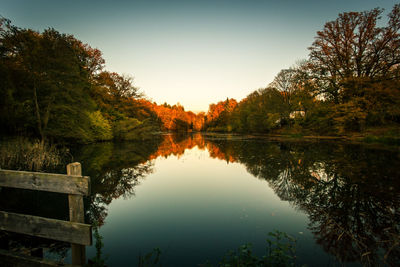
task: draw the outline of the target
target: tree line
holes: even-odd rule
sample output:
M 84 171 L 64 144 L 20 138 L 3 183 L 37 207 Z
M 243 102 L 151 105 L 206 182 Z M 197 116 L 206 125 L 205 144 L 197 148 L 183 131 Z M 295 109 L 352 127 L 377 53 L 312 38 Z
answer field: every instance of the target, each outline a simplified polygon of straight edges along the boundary
M 238 103 L 233 98 L 211 105 L 205 119 L 204 128 L 210 131 L 239 132 L 296 132 L 324 134 L 339 134 L 364 131 L 373 128 L 391 127 L 398 128 L 400 121 L 400 16 L 400 5 L 396 4 L 388 15 L 387 25 L 378 27 L 384 9 L 376 8 L 369 11 L 341 13 L 336 20 L 326 23 L 321 31 L 318 31 L 313 43 L 310 47 L 308 59 L 298 62 L 291 68 L 281 70 L 267 87 L 255 91 Z
M 134 86 L 132 77 L 105 70 L 105 61 L 100 50 L 83 43 L 72 35 L 64 34 L 50 28 L 45 30 L 41 33 L 30 29 L 23 29 L 12 25 L 10 20 L 0 17 L 0 96 L 0 121 L 1 125 L 0 132 L 1 136 L 25 136 L 47 140 L 88 143 L 88 142 L 108 140 L 142 139 L 151 138 L 151 133 L 164 130 L 173 131 L 181 131 L 200 130 L 202 126 L 203 115 L 199 116 L 191 112 L 186 112 L 182 106 L 178 105 L 171 106 L 167 104 L 162 105 L 149 101 L 139 89 Z

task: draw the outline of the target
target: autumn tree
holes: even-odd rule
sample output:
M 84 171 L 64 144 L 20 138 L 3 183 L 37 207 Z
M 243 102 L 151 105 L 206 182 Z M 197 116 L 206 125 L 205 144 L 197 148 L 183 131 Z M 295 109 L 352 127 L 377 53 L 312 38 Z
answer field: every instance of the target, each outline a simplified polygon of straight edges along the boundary
M 233 98 L 231 99 L 227 98 L 225 101 L 221 101 L 216 104 L 210 104 L 209 109 L 206 116 L 206 127 L 213 131 L 231 131 L 230 119 L 233 112 L 237 105 L 237 101 Z
M 336 103 L 342 103 L 343 83 L 350 79 L 384 79 L 399 78 L 398 74 L 400 59 L 400 5 L 396 4 L 388 16 L 388 22 L 386 26 L 382 27 L 377 27 L 383 9 L 377 8 L 369 11 L 359 12 L 349 12 L 340 14 L 336 20 L 327 22 L 322 30 L 317 32 L 317 37 L 310 48 L 310 65 L 314 73 L 314 77 L 319 81 L 319 93 L 328 99 L 332 100 Z

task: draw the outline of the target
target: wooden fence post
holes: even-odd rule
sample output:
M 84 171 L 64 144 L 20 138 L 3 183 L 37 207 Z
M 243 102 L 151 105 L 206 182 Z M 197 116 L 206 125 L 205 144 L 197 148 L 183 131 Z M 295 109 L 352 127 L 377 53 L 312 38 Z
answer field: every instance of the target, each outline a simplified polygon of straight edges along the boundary
M 73 222 L 84 223 L 84 212 L 83 197 L 80 195 L 75 195 L 69 194 L 68 198 L 69 200 L 69 213 L 70 221 Z M 73 265 L 83 265 L 86 263 L 85 246 L 76 244 L 71 244 L 72 262 Z M 76 175 L 81 176 L 82 174 L 81 164 L 77 162 L 67 165 L 67 175 Z

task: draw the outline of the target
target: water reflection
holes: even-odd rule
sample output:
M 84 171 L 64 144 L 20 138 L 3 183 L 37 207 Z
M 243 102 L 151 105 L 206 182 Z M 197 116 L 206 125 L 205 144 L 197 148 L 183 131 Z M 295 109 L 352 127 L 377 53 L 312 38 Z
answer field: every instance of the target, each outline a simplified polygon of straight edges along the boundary
M 384 259 L 390 266 L 400 262 L 399 237 L 399 209 L 400 205 L 399 190 L 399 160 L 397 152 L 373 149 L 368 149 L 359 145 L 349 145 L 333 143 L 277 143 L 237 142 L 219 141 L 216 145 L 220 151 L 228 151 L 230 157 L 236 161 L 244 164 L 249 172 L 259 178 L 267 180 L 276 193 L 281 199 L 290 201 L 295 207 L 306 212 L 310 220 L 309 227 L 312 231 L 318 243 L 323 247 L 325 251 L 333 255 L 342 262 L 359 261 L 366 265 L 375 266 Z
M 89 207 L 88 212 L 89 220 L 100 226 L 104 224 L 104 221 L 107 215 L 107 207 L 113 200 L 121 197 L 128 198 L 135 194 L 135 187 L 140 184 L 140 181 L 153 171 L 153 166 L 150 157 L 157 149 L 160 143 L 161 139 L 156 139 L 151 142 L 111 143 L 102 143 L 85 146 L 78 150 L 73 152 L 76 156 L 76 160 L 80 162 L 83 166 L 83 174 L 91 177 L 91 196 L 86 202 L 86 207 Z
M 149 174 L 153 171 L 153 161 L 159 157 L 179 156 L 184 154 L 185 150 L 195 147 L 208 151 L 210 157 L 232 163 L 236 162 L 244 165 L 247 171 L 257 178 L 266 180 L 280 199 L 288 201 L 296 208 L 306 213 L 309 219 L 309 228 L 312 232 L 317 243 L 328 253 L 334 256 L 341 262 L 359 262 L 366 265 L 375 266 L 383 262 L 393 266 L 400 261 L 399 237 L 400 233 L 400 193 L 400 174 L 398 168 L 400 162 L 398 151 L 370 148 L 360 145 L 355 145 L 333 142 L 313 143 L 285 142 L 271 142 L 258 138 L 223 138 L 198 134 L 193 134 L 188 136 L 166 135 L 159 139 L 144 143 L 113 144 L 109 143 L 86 146 L 76 154 L 77 160 L 83 163 L 85 174 L 92 177 L 92 197 L 88 200 L 90 218 L 102 225 L 107 215 L 107 206 L 115 199 L 122 197 L 128 198 L 134 195 L 136 186 Z

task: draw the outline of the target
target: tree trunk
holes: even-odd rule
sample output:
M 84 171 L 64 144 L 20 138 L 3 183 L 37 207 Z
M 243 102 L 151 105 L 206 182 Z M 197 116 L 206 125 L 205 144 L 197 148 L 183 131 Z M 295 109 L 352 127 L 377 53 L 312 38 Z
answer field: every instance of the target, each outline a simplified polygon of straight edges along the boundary
M 42 126 L 42 122 L 40 112 L 40 108 L 38 102 L 36 86 L 34 85 L 33 91 L 34 95 L 35 108 L 36 112 L 37 124 L 38 129 L 41 139 L 42 143 L 45 139 L 45 138 Z

